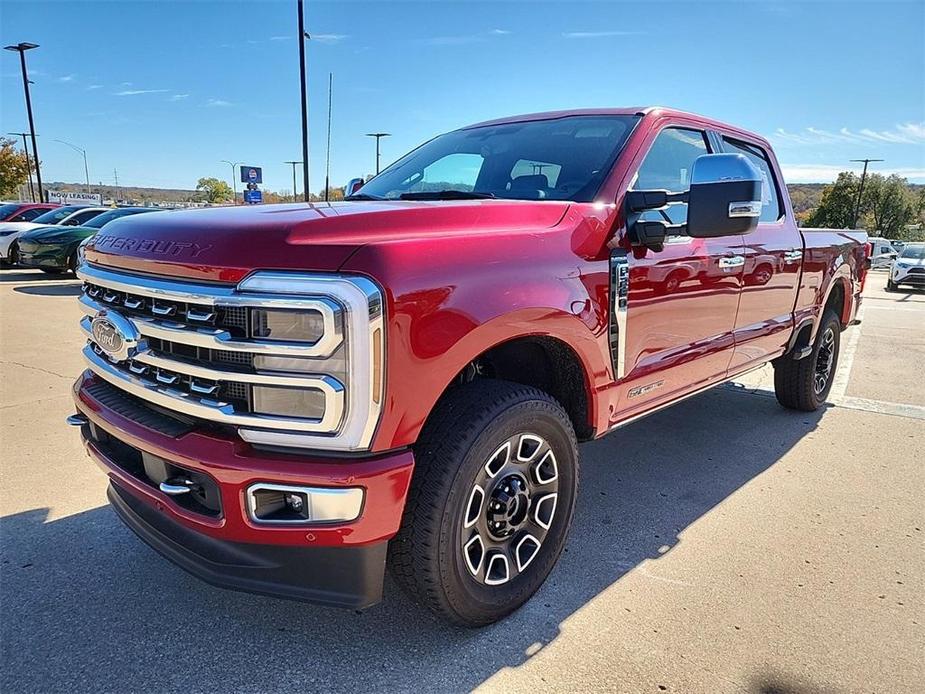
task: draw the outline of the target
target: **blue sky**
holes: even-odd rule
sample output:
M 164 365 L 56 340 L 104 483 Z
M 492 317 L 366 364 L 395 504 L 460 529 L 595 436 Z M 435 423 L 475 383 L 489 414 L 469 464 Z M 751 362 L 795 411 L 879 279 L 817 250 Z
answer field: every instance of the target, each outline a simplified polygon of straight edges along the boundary
M 501 115 L 575 107 L 662 104 L 706 114 L 755 130 L 772 139 L 789 181 L 829 181 L 853 159 L 871 156 L 887 160 L 873 170 L 899 173 L 925 183 L 925 2 L 464 2 L 308 2 L 312 190 L 323 187 L 328 72 L 335 73 L 331 176 L 334 185 L 374 170 L 374 143 L 362 134 L 379 129 L 395 135 L 383 141 L 383 165 L 438 132 Z M 199 176 L 231 177 L 223 158 L 263 166 L 266 189 L 292 189 L 291 168 L 283 161 L 301 158 L 295 0 L 236 2 L 19 2 L 0 0 L 0 37 L 4 45 L 28 40 L 42 45 L 28 54 L 39 145 L 45 180 L 83 181 L 82 158 L 54 139 L 66 140 L 88 149 L 92 182 L 113 183 L 115 168 L 121 184 L 193 188 Z M 27 130 L 17 54 L 4 51 L 0 65 L 0 130 Z

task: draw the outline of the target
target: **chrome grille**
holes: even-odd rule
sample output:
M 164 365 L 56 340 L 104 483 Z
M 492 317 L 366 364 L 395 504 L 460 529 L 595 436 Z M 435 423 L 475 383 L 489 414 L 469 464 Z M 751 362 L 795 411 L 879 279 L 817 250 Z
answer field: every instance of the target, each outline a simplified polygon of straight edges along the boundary
M 80 324 L 89 341 L 83 352 L 88 368 L 101 379 L 160 408 L 195 418 L 234 426 L 242 438 L 253 443 L 335 450 L 362 450 L 369 447 L 381 408 L 385 332 L 381 291 L 367 278 L 290 272 L 260 271 L 238 286 L 196 283 L 124 272 L 85 263 L 77 271 L 85 286 L 79 302 L 84 315 Z M 263 331 L 251 329 L 263 313 L 274 311 L 314 312 L 312 342 L 264 338 Z M 281 389 L 306 390 L 292 408 L 279 401 Z M 280 413 L 255 412 L 256 403 Z M 95 337 L 94 327 L 99 328 L 101 337 Z

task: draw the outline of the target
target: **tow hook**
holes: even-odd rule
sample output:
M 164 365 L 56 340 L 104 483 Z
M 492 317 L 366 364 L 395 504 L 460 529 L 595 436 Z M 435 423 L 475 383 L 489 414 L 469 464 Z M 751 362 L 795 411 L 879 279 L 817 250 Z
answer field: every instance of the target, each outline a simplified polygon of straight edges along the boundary
M 77 413 L 72 415 L 71 415 L 66 418 L 66 424 L 73 426 L 82 426 L 88 423 L 87 417 L 81 413 Z
M 177 496 L 189 493 L 197 489 L 199 485 L 189 479 L 173 478 L 159 484 L 160 491 L 171 496 Z

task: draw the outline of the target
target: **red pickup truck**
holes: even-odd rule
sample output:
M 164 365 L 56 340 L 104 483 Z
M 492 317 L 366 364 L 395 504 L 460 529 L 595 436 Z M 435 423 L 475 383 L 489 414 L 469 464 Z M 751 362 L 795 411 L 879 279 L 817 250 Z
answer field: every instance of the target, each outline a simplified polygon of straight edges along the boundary
M 735 127 L 663 107 L 548 112 L 481 123 L 433 138 L 339 202 L 203 210 L 117 219 L 95 238 L 81 267 L 85 370 L 74 386 L 76 415 L 88 452 L 110 477 L 109 498 L 117 513 L 141 538 L 178 565 L 217 586 L 360 609 L 380 601 L 385 567 L 418 600 L 453 622 L 473 626 L 498 620 L 528 600 L 551 571 L 566 541 L 579 487 L 578 442 L 592 439 L 771 361 L 778 398 L 784 407 L 810 411 L 822 405 L 832 385 L 841 332 L 856 317 L 866 270 L 866 236 L 862 231 L 798 229 L 776 159 L 767 140 Z

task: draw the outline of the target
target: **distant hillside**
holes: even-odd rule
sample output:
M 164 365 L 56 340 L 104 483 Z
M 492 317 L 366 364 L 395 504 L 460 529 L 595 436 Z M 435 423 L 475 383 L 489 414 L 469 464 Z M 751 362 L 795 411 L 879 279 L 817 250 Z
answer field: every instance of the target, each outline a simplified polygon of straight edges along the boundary
M 102 193 L 104 199 L 115 199 L 134 203 L 157 202 L 195 202 L 203 200 L 202 194 L 194 190 L 155 188 L 127 186 L 91 185 L 92 193 Z M 802 184 L 787 185 L 795 213 L 800 216 L 818 206 L 821 200 L 823 190 L 827 184 L 818 183 Z M 47 186 L 54 190 L 81 192 L 85 190 L 85 184 L 53 182 Z M 925 187 L 920 184 L 909 184 L 914 191 Z M 267 190 L 265 197 L 272 201 L 272 195 Z

